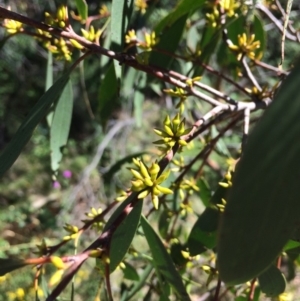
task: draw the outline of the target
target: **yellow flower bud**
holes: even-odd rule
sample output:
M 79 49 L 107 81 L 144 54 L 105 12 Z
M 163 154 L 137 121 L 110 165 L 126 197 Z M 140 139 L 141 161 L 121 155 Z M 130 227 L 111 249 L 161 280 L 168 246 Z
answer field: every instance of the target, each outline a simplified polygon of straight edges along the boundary
M 57 256 L 52 256 L 51 255 L 50 260 L 54 266 L 58 269 L 64 269 L 65 267 L 65 265 L 61 258 Z

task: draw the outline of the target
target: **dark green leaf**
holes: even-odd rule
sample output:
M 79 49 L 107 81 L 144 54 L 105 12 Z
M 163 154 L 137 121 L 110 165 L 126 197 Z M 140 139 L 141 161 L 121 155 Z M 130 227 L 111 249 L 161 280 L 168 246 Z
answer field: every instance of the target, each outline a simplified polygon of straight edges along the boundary
M 215 53 L 215 50 L 218 44 L 221 39 L 221 31 L 214 28 L 210 26 L 206 26 L 203 31 L 200 43 L 201 54 L 197 61 L 208 64 L 212 54 Z M 193 74 L 193 77 L 199 76 L 202 75 L 202 74 L 205 69 L 201 66 L 197 65 Z
M 167 234 L 170 222 L 170 216 L 167 210 L 164 209 L 161 213 L 159 217 L 158 223 L 158 227 L 160 235 L 163 237 L 165 237 Z
M 200 189 L 199 193 L 201 200 L 205 206 L 206 207 L 210 206 L 209 205 L 209 202 L 211 198 L 211 191 L 208 185 L 208 184 L 204 178 L 202 178 L 197 181 L 197 185 L 199 188 Z
M 122 222 L 114 233 L 111 240 L 110 249 L 110 272 L 112 273 L 120 263 L 122 261 L 130 246 L 137 229 L 139 222 L 143 203 L 142 199 L 135 204 L 135 205 L 131 212 L 128 215 Z
M 27 265 L 27 264 L 24 260 L 13 258 L 0 258 L 0 276 L 2 276 L 13 271 L 14 270 L 21 268 Z
M 62 152 L 63 148 L 67 143 L 71 122 L 73 107 L 73 97 L 72 84 L 70 79 L 69 81 L 55 106 L 54 113 L 51 125 L 50 134 L 51 163 L 51 167 L 53 171 L 57 171 L 60 162 L 62 158 Z
M 55 103 L 58 99 L 69 79 L 69 72 L 67 72 L 55 82 L 53 86 L 44 94 L 34 106 L 31 110 L 28 115 L 23 122 L 10 142 L 1 154 L 0 157 L 0 177 L 8 170 L 18 157 L 24 147 L 30 139 L 35 128 L 40 121 L 45 115 L 53 103 Z
M 105 123 L 109 117 L 111 113 L 116 106 L 118 98 L 118 84 L 113 63 L 111 63 L 108 70 L 105 75 L 104 79 L 101 83 L 99 90 L 99 105 L 98 109 L 100 117 L 102 123 Z
M 226 199 L 226 194 L 228 193 L 228 189 L 219 186 L 216 191 L 211 198 L 208 206 L 200 216 L 194 225 L 190 233 L 188 240 L 188 246 L 191 256 L 194 256 L 202 253 L 208 249 L 206 248 L 213 249 L 216 245 L 216 233 L 220 216 L 220 212 L 215 205 L 218 204 L 222 204 L 222 199 Z
M 264 25 L 262 21 L 259 16 L 255 14 L 254 16 L 253 25 L 253 32 L 255 35 L 255 40 L 261 41 L 260 42 L 260 48 L 256 50 L 256 56 L 262 58 L 263 54 L 265 50 L 266 44 L 266 32 L 264 28 Z
M 188 15 L 186 14 L 181 17 L 177 20 L 169 27 L 167 27 L 159 37 L 159 42 L 155 47 L 162 50 L 166 52 L 172 53 L 177 48 L 183 32 L 186 22 Z M 149 64 L 154 65 L 160 67 L 167 68 L 170 63 L 173 59 L 172 55 L 168 55 L 160 52 L 152 51 L 149 60 Z
M 274 297 L 279 295 L 283 293 L 285 290 L 286 285 L 286 281 L 284 276 L 280 271 L 278 268 L 273 265 L 272 265 L 264 272 L 258 277 L 259 284 L 262 292 L 266 294 L 266 295 L 270 297 Z
M 153 268 L 152 264 L 148 264 L 144 269 L 143 272 L 139 278 L 139 281 L 135 283 L 133 287 L 131 288 L 129 292 L 126 292 L 124 298 L 123 295 L 121 301 L 129 301 L 135 294 L 139 292 L 142 287 L 143 287 Z
M 177 293 L 181 301 L 190 300 L 183 283 L 180 275 L 176 269 L 172 260 L 165 247 L 158 236 L 153 229 L 144 216 L 142 216 L 141 220 L 141 224 L 153 257 L 153 263 L 157 271 L 164 279 L 164 280 L 168 282 Z
M 205 0 L 181 0 L 177 5 L 172 12 L 170 12 L 164 19 L 163 18 L 155 28 L 155 32 L 158 33 L 168 26 L 170 26 L 184 15 L 193 13 L 195 10 L 200 8 L 205 2 Z
M 127 279 L 134 281 L 138 281 L 139 280 L 139 276 L 137 272 L 136 268 L 126 262 L 124 262 L 125 268 L 122 268 L 122 270 L 124 274 L 124 278 Z
M 88 6 L 85 0 L 75 0 L 76 6 L 79 14 L 82 20 L 85 21 L 87 19 L 88 15 Z
M 256 277 L 269 267 L 279 254 L 290 237 L 299 218 L 300 210 L 299 191 L 300 166 L 299 162 L 300 144 L 297 139 L 300 135 L 300 125 L 299 121 L 300 107 L 299 81 L 300 75 L 300 65 L 299 62 L 283 83 L 270 106 L 249 136 L 245 150 L 237 168 L 233 180 L 233 186 L 226 205 L 225 211 L 222 215 L 219 231 L 218 250 L 218 259 L 217 263 L 220 274 L 222 280 L 229 284 L 242 283 Z

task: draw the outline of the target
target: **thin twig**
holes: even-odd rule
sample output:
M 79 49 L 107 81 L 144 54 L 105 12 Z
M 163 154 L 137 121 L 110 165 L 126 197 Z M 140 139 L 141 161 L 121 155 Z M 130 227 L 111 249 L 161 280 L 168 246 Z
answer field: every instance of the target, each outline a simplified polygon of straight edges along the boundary
M 256 65 L 268 70 L 273 71 L 277 73 L 279 75 L 284 74 L 282 75 L 287 75 L 290 73 L 286 71 L 285 71 L 280 68 L 278 68 L 274 66 L 268 64 L 258 60 L 255 60 L 253 61 Z
M 255 278 L 251 281 L 249 294 L 248 299 L 248 301 L 250 301 L 254 300 L 255 286 L 256 282 L 256 278 Z
M 249 79 L 253 85 L 254 86 L 255 86 L 260 93 L 262 91 L 262 89 L 254 76 L 246 60 L 246 56 L 245 55 L 242 59 L 242 64 L 246 72 L 246 74 Z
M 219 277 L 218 279 L 217 285 L 216 287 L 215 294 L 213 300 L 214 301 L 218 301 L 219 299 L 219 295 L 221 287 L 221 281 Z
M 281 21 L 278 20 L 270 11 L 266 6 L 262 4 L 258 1 L 257 2 L 255 6 L 255 7 L 263 12 L 276 26 L 281 32 L 282 34 L 284 30 L 284 27 Z M 294 41 L 298 41 L 298 40 L 297 36 L 290 33 L 291 32 L 286 32 L 286 36 L 285 37 L 290 40 Z

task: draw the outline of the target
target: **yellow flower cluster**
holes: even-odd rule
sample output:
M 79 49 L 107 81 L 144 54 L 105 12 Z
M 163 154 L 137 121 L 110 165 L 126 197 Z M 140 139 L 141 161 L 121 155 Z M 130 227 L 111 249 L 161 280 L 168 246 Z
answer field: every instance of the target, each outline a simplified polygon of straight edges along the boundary
M 94 41 L 99 42 L 99 37 L 100 39 L 101 33 L 102 33 L 100 29 L 99 28 L 96 32 L 93 26 L 90 26 L 89 31 L 86 30 L 81 28 L 82 33 L 84 37 L 88 40 L 92 42 Z
M 56 54 L 58 58 L 63 58 L 67 61 L 70 61 L 72 53 L 69 48 L 69 46 L 66 41 L 62 38 L 55 38 L 48 32 L 40 29 L 36 29 L 37 33 L 39 37 L 38 39 L 42 42 L 44 47 L 46 48 L 54 54 Z M 53 16 L 49 13 L 45 11 L 45 23 L 51 26 L 55 26 L 63 28 L 67 26 L 68 20 L 68 15 L 67 6 L 61 5 L 58 9 L 55 16 Z
M 77 226 L 74 226 L 70 224 L 65 224 L 63 227 L 70 235 L 65 236 L 63 239 L 64 240 L 68 240 L 75 239 L 77 238 L 79 234 L 79 230 Z
M 68 11 L 66 6 L 62 5 L 60 5 L 57 10 L 56 15 L 56 16 L 51 15 L 49 12 L 45 12 L 45 23 L 51 26 L 57 26 L 63 28 L 67 25 L 68 19 Z
M 180 120 L 180 115 L 179 113 L 171 120 L 169 116 L 167 115 L 164 121 L 164 129 L 162 130 L 158 129 L 154 129 L 154 132 L 162 138 L 162 139 L 159 140 L 154 142 L 156 144 L 164 146 L 161 149 L 166 152 L 167 152 L 177 143 L 181 146 L 187 146 L 187 142 L 180 137 L 186 134 L 191 130 L 185 128 L 185 120 Z
M 129 30 L 126 36 L 125 35 L 125 40 L 126 44 L 129 44 L 136 45 L 142 49 L 143 49 L 146 51 L 151 51 L 153 47 L 157 44 L 159 40 L 158 39 L 155 32 L 150 32 L 152 33 L 145 32 L 144 34 L 145 40 L 143 41 L 139 41 L 136 35 L 135 30 Z
M 233 45 L 235 44 L 230 45 L 229 48 L 234 51 L 237 52 L 237 59 L 240 60 L 245 55 L 249 57 L 250 59 L 254 60 L 255 58 L 255 50 L 259 49 L 260 47 L 260 41 L 255 41 L 255 35 L 253 34 L 249 36 L 246 35 L 246 33 L 241 34 L 243 35 L 238 35 L 238 45 Z
M 135 180 L 131 181 L 132 185 L 131 190 L 136 192 L 140 192 L 137 197 L 140 199 L 146 198 L 145 197 L 150 194 L 154 208 L 158 209 L 159 204 L 159 200 L 158 196 L 161 194 L 171 194 L 174 192 L 168 188 L 159 185 L 168 178 L 170 171 L 165 171 L 159 176 L 160 167 L 157 162 L 153 163 L 150 167 L 147 167 L 141 160 L 137 159 L 133 159 L 133 163 L 136 165 L 137 169 L 130 169 L 130 170 L 135 178 Z
M 23 30 L 22 25 L 24 25 L 20 22 L 13 20 L 9 19 L 5 19 L 3 23 L 3 27 L 5 27 L 8 33 L 13 34 L 17 33 L 18 32 L 22 32 Z
M 102 213 L 102 209 L 100 208 L 97 209 L 93 207 L 89 213 L 85 213 L 85 215 L 90 219 L 84 220 L 81 221 L 85 223 L 86 223 L 93 219 L 94 219 Z M 98 231 L 102 230 L 104 225 L 104 223 L 102 219 L 101 221 L 93 222 L 92 228 L 94 228 Z
M 175 97 L 179 97 L 180 99 L 179 103 L 176 106 L 176 108 L 179 108 L 180 112 L 180 114 L 182 114 L 185 108 L 184 102 L 188 95 L 186 91 L 184 89 L 176 87 L 175 91 L 172 89 L 165 89 L 164 92 L 171 96 Z M 192 87 L 195 80 L 196 79 L 188 79 L 186 82 L 187 85 L 191 87 Z
M 207 22 L 210 26 L 214 28 L 218 26 L 220 22 L 220 14 L 219 10 L 215 7 L 213 7 L 212 11 L 210 13 L 206 13 L 206 18 Z
M 235 9 L 239 7 L 239 3 L 235 0 L 220 0 L 219 3 L 220 7 L 224 10 L 229 17 L 231 17 L 235 15 Z
M 192 179 L 186 179 L 181 182 L 179 187 L 179 194 L 181 199 L 183 200 L 185 198 L 184 191 L 185 191 L 190 195 L 194 193 L 195 191 L 199 191 L 199 187 L 198 187 L 195 179 L 191 178 Z
M 146 10 L 148 6 L 146 0 L 136 0 L 135 3 L 136 10 L 140 11 L 143 14 L 147 13 L 146 12 Z

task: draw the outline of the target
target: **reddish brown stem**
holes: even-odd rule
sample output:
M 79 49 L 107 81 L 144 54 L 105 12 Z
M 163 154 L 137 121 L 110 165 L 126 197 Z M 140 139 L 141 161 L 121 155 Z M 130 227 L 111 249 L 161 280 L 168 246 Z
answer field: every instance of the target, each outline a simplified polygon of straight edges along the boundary
M 248 299 L 248 301 L 252 301 L 254 299 L 255 289 L 256 278 L 255 278 L 251 281 L 249 294 Z

